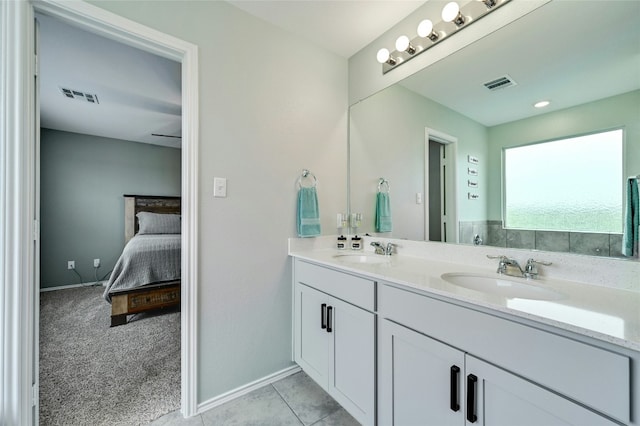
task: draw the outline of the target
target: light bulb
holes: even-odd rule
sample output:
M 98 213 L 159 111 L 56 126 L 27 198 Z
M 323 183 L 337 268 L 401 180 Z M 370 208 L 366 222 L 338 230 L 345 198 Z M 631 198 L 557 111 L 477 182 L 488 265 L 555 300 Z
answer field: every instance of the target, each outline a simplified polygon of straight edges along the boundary
M 410 44 L 410 41 L 408 37 L 404 35 L 401 36 L 397 38 L 395 46 L 396 46 L 396 50 L 401 51 L 405 51 L 409 48 Z
M 383 48 L 378 51 L 377 55 L 377 59 L 379 63 L 384 64 L 384 63 L 388 64 L 394 67 L 397 63 L 396 59 L 392 58 L 388 49 L 384 48 Z
M 387 62 L 390 58 L 390 53 L 388 49 L 384 48 L 381 48 L 377 53 L 377 58 L 378 62 L 382 64 Z
M 433 23 L 430 19 L 426 19 L 421 21 L 417 28 L 417 32 L 419 36 L 423 38 L 428 37 L 431 41 L 435 43 L 439 38 L 439 34 L 433 30 Z
M 543 100 L 545 101 L 540 101 L 534 104 L 534 107 L 537 108 L 542 108 L 548 106 L 550 103 L 550 101 L 549 101 Z
M 421 37 L 426 37 L 430 35 L 433 31 L 433 24 L 431 20 L 427 19 L 426 19 L 422 21 L 421 21 L 417 28 L 417 34 Z
M 455 2 L 450 2 L 445 5 L 445 6 L 442 11 L 442 19 L 446 22 L 450 22 L 454 21 L 459 14 L 460 10 L 459 5 Z

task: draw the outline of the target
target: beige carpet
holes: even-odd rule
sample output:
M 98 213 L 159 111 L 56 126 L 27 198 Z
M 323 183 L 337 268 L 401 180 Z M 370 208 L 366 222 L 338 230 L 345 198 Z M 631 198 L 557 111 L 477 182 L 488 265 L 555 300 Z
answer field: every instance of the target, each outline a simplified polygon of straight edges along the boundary
M 162 315 L 142 314 L 132 318 L 128 324 L 110 328 L 110 306 L 102 297 L 103 287 L 87 287 L 41 293 L 40 328 L 40 425 L 144 425 L 165 414 L 180 408 L 180 312 L 174 311 Z

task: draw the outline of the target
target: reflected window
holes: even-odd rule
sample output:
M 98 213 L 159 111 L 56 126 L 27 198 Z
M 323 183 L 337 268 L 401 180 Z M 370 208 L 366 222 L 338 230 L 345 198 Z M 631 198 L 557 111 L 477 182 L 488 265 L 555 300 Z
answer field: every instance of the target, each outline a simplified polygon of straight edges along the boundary
M 504 205 L 503 212 L 505 228 L 517 229 L 607 233 L 622 233 L 623 188 L 621 184 L 623 173 L 623 129 L 616 130 L 504 149 Z

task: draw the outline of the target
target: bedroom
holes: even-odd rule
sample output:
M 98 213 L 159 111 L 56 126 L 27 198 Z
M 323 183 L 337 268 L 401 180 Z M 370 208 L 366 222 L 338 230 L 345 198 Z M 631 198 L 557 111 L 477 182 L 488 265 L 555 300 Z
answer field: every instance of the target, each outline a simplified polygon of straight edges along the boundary
M 38 19 L 40 35 L 40 200 L 41 222 L 40 283 L 41 292 L 40 365 L 40 424 L 77 423 L 92 416 L 96 400 L 111 401 L 109 405 L 129 404 L 145 420 L 159 415 L 152 408 L 177 409 L 180 401 L 180 315 L 174 307 L 165 319 L 147 314 L 118 316 L 123 330 L 110 329 L 111 305 L 103 297 L 107 283 L 134 283 L 117 264 L 126 242 L 125 231 L 134 217 L 125 215 L 126 194 L 149 194 L 168 197 L 151 201 L 174 206 L 172 213 L 180 213 L 180 200 L 167 196 L 179 196 L 181 191 L 181 145 L 178 137 L 181 133 L 181 91 L 180 64 L 75 28 L 51 17 L 40 15 Z M 172 239 L 172 257 L 167 257 L 165 275 L 160 274 L 161 265 L 125 270 L 148 275 L 134 278 L 145 283 L 180 277 L 179 227 L 179 215 L 169 235 L 146 235 L 155 244 L 159 237 Z M 127 392 L 129 382 L 138 384 L 147 399 L 141 399 L 138 392 Z M 152 367 L 161 372 L 155 375 L 146 372 Z M 118 423 L 117 410 L 109 418 Z M 156 360 L 143 364 L 142 357 Z M 170 389 L 163 395 L 158 388 Z M 146 233 L 157 232 L 147 226 Z M 143 370 L 135 365 L 148 365 Z

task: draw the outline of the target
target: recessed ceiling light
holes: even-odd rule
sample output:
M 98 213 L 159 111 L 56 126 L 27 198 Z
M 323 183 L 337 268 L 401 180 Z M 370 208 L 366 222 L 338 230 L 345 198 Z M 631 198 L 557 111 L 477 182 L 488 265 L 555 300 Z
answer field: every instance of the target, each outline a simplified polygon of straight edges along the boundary
M 542 108 L 548 106 L 550 103 L 550 101 L 546 101 L 540 101 L 534 104 L 533 106 L 537 108 Z

